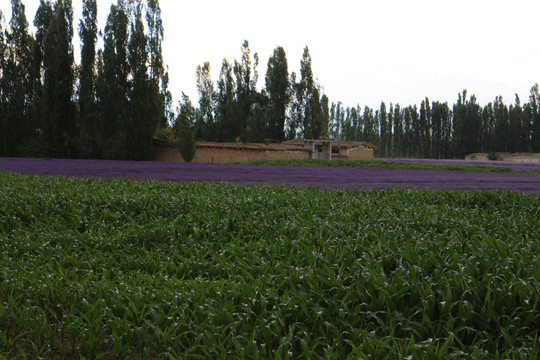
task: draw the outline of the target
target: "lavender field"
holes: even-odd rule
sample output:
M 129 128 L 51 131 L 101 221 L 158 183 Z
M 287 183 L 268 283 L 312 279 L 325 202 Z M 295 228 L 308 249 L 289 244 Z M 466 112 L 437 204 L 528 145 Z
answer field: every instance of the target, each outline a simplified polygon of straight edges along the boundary
M 140 161 L 76 160 L 53 159 L 9 158 L 0 158 L 0 171 L 48 176 L 148 179 L 188 182 L 220 182 L 232 184 L 275 184 L 289 186 L 316 187 L 333 189 L 354 188 L 365 190 L 369 189 L 408 188 L 456 190 L 506 190 L 524 193 L 540 194 L 540 175 L 520 173 L 493 173 L 461 171 L 396 170 L 392 169 L 370 168 L 271 166 L 258 166 Z M 477 164 L 510 167 L 517 171 L 540 170 L 540 164 L 521 164 L 486 162 L 473 162 Z M 444 164 L 451 163 L 468 164 L 464 161 L 454 160 L 431 160 L 431 162 Z

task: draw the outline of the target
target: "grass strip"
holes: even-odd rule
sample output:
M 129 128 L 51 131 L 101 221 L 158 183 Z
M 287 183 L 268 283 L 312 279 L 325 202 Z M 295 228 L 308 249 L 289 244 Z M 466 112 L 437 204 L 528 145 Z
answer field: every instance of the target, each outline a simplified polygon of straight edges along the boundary
M 447 171 L 468 171 L 479 172 L 502 173 L 513 173 L 517 171 L 509 167 L 481 165 L 438 164 L 417 162 L 395 162 L 380 160 L 335 160 L 329 161 L 325 160 L 303 159 L 301 160 L 258 160 L 243 162 L 236 162 L 231 164 L 236 165 L 247 165 L 270 166 L 300 166 L 323 167 L 372 167 L 390 169 Z

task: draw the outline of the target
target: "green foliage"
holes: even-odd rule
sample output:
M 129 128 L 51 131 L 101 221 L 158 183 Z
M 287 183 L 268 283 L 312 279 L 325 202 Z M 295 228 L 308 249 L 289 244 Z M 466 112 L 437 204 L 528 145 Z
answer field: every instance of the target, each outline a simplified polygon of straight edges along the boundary
M 322 87 L 314 81 L 312 69 L 312 59 L 308 47 L 305 46 L 300 66 L 300 79 L 297 83 L 295 72 L 291 76 L 291 82 L 294 96 L 290 121 L 288 125 L 289 129 L 289 137 L 293 138 L 299 135 L 304 139 L 321 139 L 327 135 L 328 115 L 323 113 L 323 106 L 321 105 Z
M 175 128 L 177 136 L 177 148 L 182 158 L 186 162 L 191 162 L 195 156 L 197 148 L 195 138 L 196 131 L 195 127 L 196 111 L 187 95 L 183 94 L 183 100 L 180 106 L 179 113 L 175 123 Z
M 196 73 L 197 77 L 197 87 L 199 94 L 199 117 L 197 120 L 197 125 L 198 131 L 197 138 L 203 138 L 210 141 L 217 141 L 219 136 L 218 126 L 215 121 L 216 118 L 223 124 L 228 118 L 225 109 L 228 104 L 232 102 L 233 95 L 232 82 L 232 70 L 229 64 L 224 59 L 220 81 L 218 84 L 219 94 L 216 94 L 211 77 L 211 67 L 209 62 L 205 62 L 202 66 L 198 65 Z M 228 71 L 227 76 L 227 84 L 222 79 L 225 67 Z
M 25 120 L 29 103 L 30 96 L 32 92 L 30 73 L 32 58 L 31 54 L 32 38 L 28 31 L 28 24 L 25 14 L 25 8 L 21 0 L 11 0 L 12 17 L 9 23 L 9 30 L 2 31 L 0 49 L 2 53 L 1 83 L 0 116 L 0 156 L 15 156 L 19 151 L 18 147 L 28 135 L 29 127 Z
M 103 38 L 104 43 L 103 50 L 98 53 L 98 66 L 97 97 L 99 104 L 100 117 L 98 126 L 101 157 L 113 159 L 127 159 L 127 136 L 126 132 L 128 111 L 128 75 L 129 71 L 127 59 L 128 27 L 128 17 L 122 8 L 112 5 L 106 23 Z
M 273 55 L 268 59 L 267 70 L 265 80 L 266 88 L 270 101 L 270 105 L 266 116 L 268 124 L 268 138 L 278 142 L 285 140 L 285 131 L 284 129 L 287 116 L 287 112 L 291 99 L 291 90 L 289 78 L 287 58 L 283 47 L 279 46 L 274 49 Z
M 332 161 L 322 160 L 305 159 L 301 160 L 256 160 L 233 164 L 252 165 L 294 166 L 338 167 L 372 167 L 392 169 L 424 170 L 447 171 L 468 171 L 481 172 L 510 173 L 515 172 L 512 168 L 496 166 L 476 165 L 441 164 L 414 162 L 396 162 L 380 160 L 330 160 Z
M 96 82 L 97 78 L 96 67 L 96 45 L 98 28 L 97 27 L 97 0 L 83 1 L 83 17 L 80 21 L 79 26 L 79 34 L 82 43 L 81 52 L 81 62 L 79 75 L 78 102 L 80 114 L 80 137 L 78 145 L 80 156 L 84 158 L 96 158 L 100 156 L 97 137 L 99 133 L 97 125 L 98 121 L 98 110 L 96 100 Z
M 76 156 L 77 119 L 76 109 L 73 99 L 75 85 L 74 58 L 72 41 L 73 35 L 73 10 L 70 0 L 57 0 L 51 20 L 47 27 L 43 41 L 43 89 L 44 107 L 41 114 L 45 126 L 44 133 L 46 142 L 51 152 L 49 156 L 72 158 Z
M 72 0 L 40 1 L 33 23 L 36 29 L 34 37 L 29 31 L 22 0 L 11 0 L 12 14 L 8 29 L 0 28 L 0 156 L 41 156 L 128 159 L 150 159 L 152 155 L 151 140 L 157 129 L 169 127 L 174 120 L 173 101 L 162 53 L 164 31 L 159 0 L 119 1 L 112 6 L 103 33 L 103 48 L 97 49 L 97 0 L 84 1 L 79 33 L 82 46 L 80 64 L 74 64 L 73 41 L 73 13 Z M 268 60 L 264 90 L 257 89 L 259 59 L 257 53 L 252 56 L 247 39 L 241 46 L 241 59 L 230 62 L 224 59 L 218 81 L 214 84 L 210 76 L 210 64 L 206 63 L 197 69 L 197 83 L 200 95 L 196 138 L 201 140 L 258 142 L 269 139 L 278 143 L 286 138 L 361 140 L 378 145 L 378 157 L 459 158 L 473 152 L 540 152 L 540 97 L 537 84 L 531 88 L 528 102 L 522 104 L 519 98 L 510 106 L 505 105 L 500 96 L 481 108 L 474 95 L 467 98 L 466 90 L 459 94 L 456 104 L 432 102 L 426 97 L 419 106 L 392 104 L 376 109 L 344 106 L 338 101 L 331 104 L 321 84 L 317 84 L 312 69 L 312 59 L 306 45 L 300 64 L 300 73 L 289 75 L 285 50 L 279 45 Z
M 138 160 L 150 160 L 152 156 L 152 139 L 164 113 L 163 105 L 159 90 L 159 85 L 150 78 L 148 63 L 149 56 L 147 43 L 148 39 L 145 33 L 144 24 L 142 20 L 142 5 L 138 4 L 134 12 L 134 19 L 131 23 L 130 36 L 128 46 L 128 63 L 129 75 L 127 96 L 129 103 L 125 130 L 126 144 L 126 158 Z
M 0 355 L 6 358 L 329 358 L 534 358 L 538 356 L 539 281 L 538 254 L 540 196 L 506 192 L 422 191 L 408 190 L 338 191 L 263 186 L 118 180 L 75 179 L 0 174 L 0 219 Z

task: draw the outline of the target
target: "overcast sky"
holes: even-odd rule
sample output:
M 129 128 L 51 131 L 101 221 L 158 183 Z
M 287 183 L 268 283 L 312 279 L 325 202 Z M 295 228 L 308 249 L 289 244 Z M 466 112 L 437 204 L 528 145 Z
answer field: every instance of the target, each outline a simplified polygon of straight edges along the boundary
M 332 102 L 342 101 L 346 106 L 365 105 L 377 107 L 383 102 L 403 105 L 419 104 L 427 96 L 432 101 L 455 103 L 459 92 L 466 88 L 483 106 L 501 94 L 506 104 L 513 104 L 516 92 L 525 103 L 531 87 L 540 80 L 540 28 L 538 24 L 540 0 L 367 0 L 336 0 L 330 1 L 308 0 L 277 0 L 269 1 L 247 0 L 200 0 L 194 1 L 160 0 L 165 31 L 164 58 L 169 67 L 171 89 L 176 102 L 184 91 L 194 102 L 198 100 L 195 71 L 197 65 L 209 61 L 212 67 L 213 81 L 217 79 L 223 58 L 241 59 L 241 44 L 248 39 L 252 53 L 259 52 L 259 88 L 263 87 L 268 58 L 276 46 L 282 45 L 286 52 L 290 71 L 299 72 L 300 61 L 305 44 L 310 48 L 313 72 Z M 103 30 L 112 0 L 98 0 L 99 26 Z M 32 23 L 39 0 L 24 0 L 28 21 Z M 9 20 L 10 0 L 0 0 L 0 8 Z M 82 0 L 73 0 L 75 17 L 80 17 Z M 81 46 L 77 43 L 75 49 L 77 57 Z

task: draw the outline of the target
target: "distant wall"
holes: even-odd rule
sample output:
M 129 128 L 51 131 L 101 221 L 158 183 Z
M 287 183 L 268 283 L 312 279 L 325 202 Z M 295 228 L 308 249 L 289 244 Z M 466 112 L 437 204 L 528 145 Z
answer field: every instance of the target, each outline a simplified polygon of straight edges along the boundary
M 524 163 L 529 163 L 533 162 L 536 163 L 540 163 L 540 154 L 534 153 L 497 153 L 497 159 L 501 161 L 510 161 Z
M 285 151 L 268 150 L 260 149 L 244 149 L 226 148 L 198 146 L 196 152 L 193 162 L 206 163 L 218 163 L 241 162 L 256 160 L 305 159 L 309 154 L 305 151 L 295 151 L 291 150 Z M 153 144 L 154 154 L 154 160 L 159 161 L 171 161 L 182 162 L 184 161 L 174 145 L 162 144 Z
M 256 160 L 296 159 L 303 159 L 307 157 L 307 152 L 303 151 L 280 151 L 272 150 L 250 149 L 217 148 L 206 147 L 198 147 L 193 162 L 210 163 L 218 163 L 241 162 Z
M 171 161 L 182 162 L 184 161 L 180 155 L 180 154 L 176 147 L 173 145 L 153 144 L 153 159 L 157 161 Z
M 496 159 L 499 161 L 508 161 L 528 163 L 540 163 L 540 154 L 536 153 L 510 153 L 496 152 Z M 482 161 L 488 160 L 488 153 L 473 153 L 475 154 L 470 154 L 465 157 L 465 160 L 484 160 Z
M 368 148 L 364 147 L 357 147 L 353 148 L 347 149 L 346 155 L 346 159 L 349 160 L 373 160 L 374 156 L 373 149 Z
M 242 162 L 256 160 L 298 160 L 310 158 L 311 153 L 302 147 L 290 146 L 272 145 L 268 147 L 262 146 L 249 146 L 225 144 L 218 144 L 214 143 L 211 145 L 203 143 L 204 144 L 198 144 L 193 162 L 206 163 L 219 163 Z M 373 149 L 364 146 L 352 147 L 347 147 L 343 146 L 338 153 L 332 153 L 332 159 L 355 160 L 370 160 L 374 159 Z M 153 142 L 154 161 L 166 161 L 183 162 L 183 160 L 174 144 L 165 142 Z

